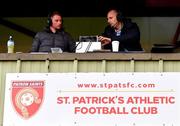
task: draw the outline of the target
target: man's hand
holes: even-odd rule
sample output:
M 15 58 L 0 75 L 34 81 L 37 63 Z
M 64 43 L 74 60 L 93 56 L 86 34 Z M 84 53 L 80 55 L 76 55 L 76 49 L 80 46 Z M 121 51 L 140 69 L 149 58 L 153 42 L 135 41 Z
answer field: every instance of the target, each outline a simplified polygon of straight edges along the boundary
M 111 43 L 111 38 L 100 36 L 98 38 L 99 42 L 100 41 L 102 45 L 103 46 L 108 44 Z

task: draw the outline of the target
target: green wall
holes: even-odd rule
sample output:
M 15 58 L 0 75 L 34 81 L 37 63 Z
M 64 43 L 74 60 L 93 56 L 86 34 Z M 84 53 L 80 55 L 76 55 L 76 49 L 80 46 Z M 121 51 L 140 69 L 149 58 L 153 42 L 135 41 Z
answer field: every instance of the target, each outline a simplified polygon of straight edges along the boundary
M 151 46 L 155 43 L 170 43 L 172 40 L 176 30 L 176 28 L 179 22 L 180 18 L 180 17 L 132 17 L 132 20 L 136 22 L 139 26 L 141 33 L 141 41 L 142 45 L 146 52 L 150 52 Z M 74 39 L 78 41 L 79 34 L 80 35 L 98 35 L 102 33 L 104 29 L 105 26 L 107 25 L 105 17 L 64 17 L 64 26 L 66 30 L 67 31 L 72 35 Z M 9 35 L 13 35 L 16 44 L 15 47 L 15 52 L 29 52 L 31 48 L 33 37 L 26 35 L 8 27 L 4 26 L 0 24 L 0 52 L 7 52 L 6 45 L 7 40 Z M 31 30 L 35 32 L 37 32 L 43 29 L 46 24 L 46 17 L 10 17 L 8 18 L 2 18 L 4 19 Z

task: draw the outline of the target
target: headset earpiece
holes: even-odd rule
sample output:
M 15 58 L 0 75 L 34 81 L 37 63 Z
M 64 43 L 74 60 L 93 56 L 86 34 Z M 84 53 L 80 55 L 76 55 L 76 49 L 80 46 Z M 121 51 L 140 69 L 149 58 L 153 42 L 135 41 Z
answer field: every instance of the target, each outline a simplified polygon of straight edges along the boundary
M 117 16 L 116 17 L 118 22 L 119 20 L 119 22 L 124 20 L 124 16 L 123 16 L 121 11 L 117 11 Z
M 51 13 L 48 15 L 47 22 L 48 26 L 51 26 L 52 24 L 52 19 L 51 18 L 52 14 Z

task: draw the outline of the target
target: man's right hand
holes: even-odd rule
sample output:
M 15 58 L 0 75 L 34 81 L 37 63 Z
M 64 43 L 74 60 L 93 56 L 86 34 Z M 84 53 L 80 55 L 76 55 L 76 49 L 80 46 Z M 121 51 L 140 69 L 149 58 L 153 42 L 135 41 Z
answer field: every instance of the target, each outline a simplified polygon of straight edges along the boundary
M 98 36 L 98 40 L 101 42 L 102 46 L 106 45 L 110 43 L 111 43 L 111 38 L 106 37 L 102 36 Z

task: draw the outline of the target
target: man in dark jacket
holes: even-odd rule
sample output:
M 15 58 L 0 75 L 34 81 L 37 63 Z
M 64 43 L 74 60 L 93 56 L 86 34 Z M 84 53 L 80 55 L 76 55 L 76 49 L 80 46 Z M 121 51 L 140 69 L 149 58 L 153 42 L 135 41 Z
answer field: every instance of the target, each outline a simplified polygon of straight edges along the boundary
M 75 42 L 69 33 L 65 32 L 62 25 L 62 18 L 61 14 L 57 11 L 54 11 L 48 15 L 48 27 L 47 27 L 42 31 L 37 33 L 34 38 L 33 41 L 31 52 L 51 52 L 51 48 L 62 48 L 60 49 L 64 52 L 74 52 L 75 50 Z
M 140 42 L 140 32 L 138 27 L 136 23 L 132 22 L 130 19 L 126 19 L 126 18 L 122 16 L 121 12 L 115 9 L 113 9 L 109 11 L 108 10 L 107 19 L 109 25 L 105 28 L 104 32 L 101 37 L 100 35 L 98 38 L 100 42 L 101 40 L 102 46 L 105 48 L 103 49 L 108 49 L 112 50 L 112 41 L 119 41 L 119 51 L 142 51 L 142 48 Z

